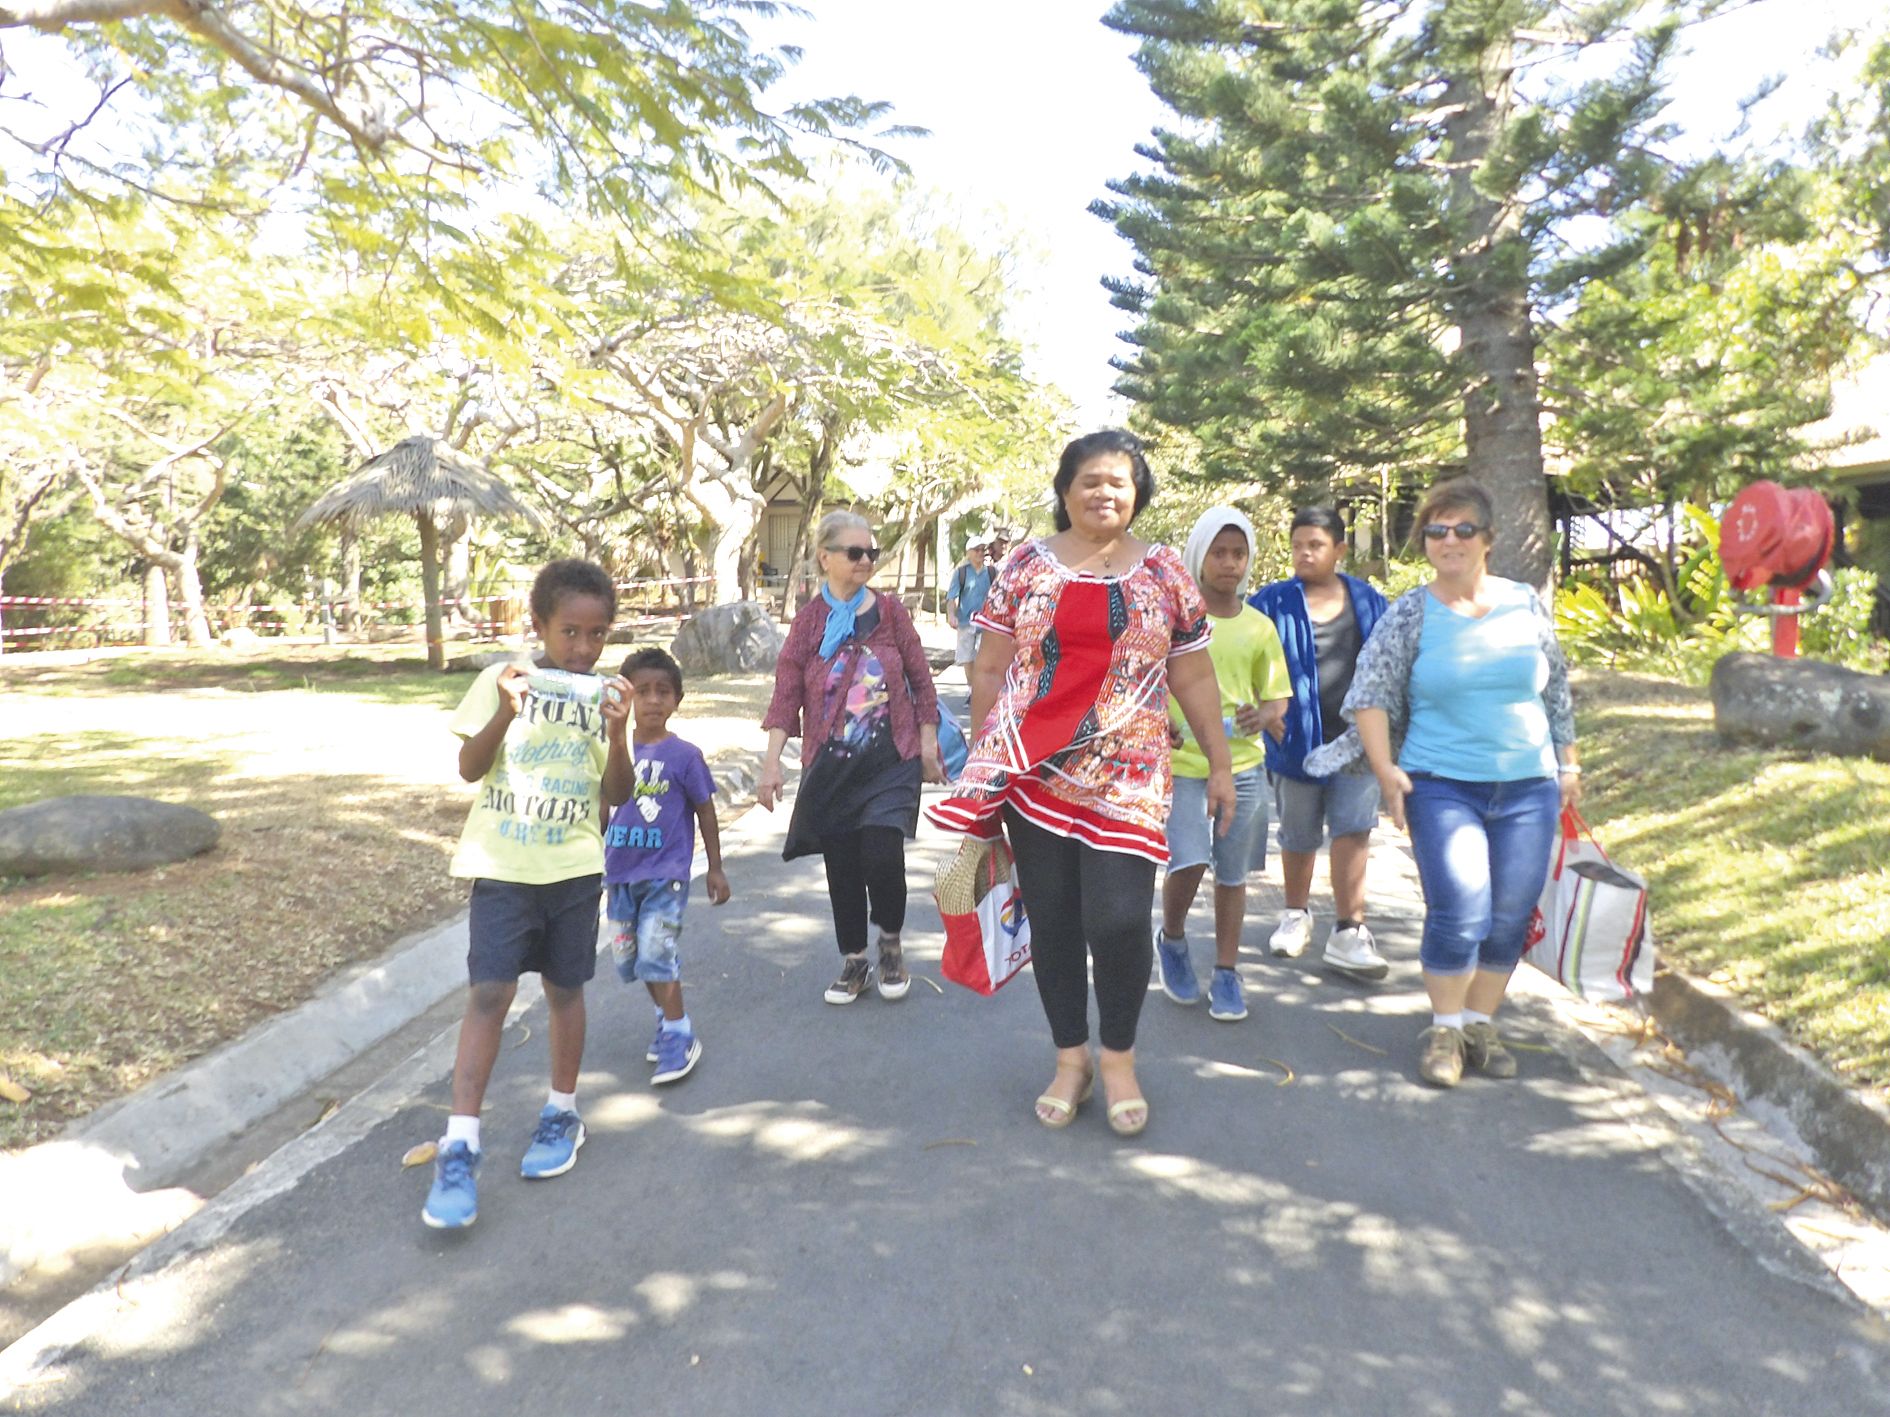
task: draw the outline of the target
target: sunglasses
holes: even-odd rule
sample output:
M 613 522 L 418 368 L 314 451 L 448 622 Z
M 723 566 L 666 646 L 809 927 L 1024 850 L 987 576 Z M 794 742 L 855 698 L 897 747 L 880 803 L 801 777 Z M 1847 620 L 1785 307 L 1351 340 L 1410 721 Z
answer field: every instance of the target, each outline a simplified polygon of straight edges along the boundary
M 1473 522 L 1465 521 L 1452 524 L 1428 523 L 1423 528 L 1423 534 L 1427 540 L 1435 542 L 1442 541 L 1453 533 L 1458 540 L 1467 541 L 1472 540 L 1483 532 L 1484 528 Z
M 875 563 L 881 554 L 881 548 L 875 547 L 850 546 L 827 546 L 826 551 L 844 554 L 850 562 L 857 563 L 863 559 Z

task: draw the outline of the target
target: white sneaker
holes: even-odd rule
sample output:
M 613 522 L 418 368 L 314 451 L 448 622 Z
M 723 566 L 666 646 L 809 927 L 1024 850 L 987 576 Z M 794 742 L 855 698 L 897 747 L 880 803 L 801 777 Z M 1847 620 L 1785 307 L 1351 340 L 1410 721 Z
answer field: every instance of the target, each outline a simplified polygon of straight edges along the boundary
M 1281 913 L 1278 925 L 1270 937 L 1269 946 L 1271 953 L 1276 957 L 1296 958 L 1303 954 L 1310 944 L 1314 921 L 1310 910 L 1289 908 Z
M 1384 978 L 1388 972 L 1388 964 L 1375 948 L 1375 941 L 1368 927 L 1362 923 L 1358 926 L 1332 930 L 1323 951 L 1323 963 L 1329 968 L 1360 979 L 1375 980 Z

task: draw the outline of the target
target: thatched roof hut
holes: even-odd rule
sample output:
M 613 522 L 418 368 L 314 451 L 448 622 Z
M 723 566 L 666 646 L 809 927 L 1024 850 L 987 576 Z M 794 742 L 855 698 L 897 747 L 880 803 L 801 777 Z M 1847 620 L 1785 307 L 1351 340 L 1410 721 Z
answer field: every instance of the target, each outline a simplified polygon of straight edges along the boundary
M 516 495 L 499 477 L 446 443 L 423 434 L 403 440 L 369 460 L 346 479 L 327 491 L 296 520 L 296 531 L 320 524 L 358 525 L 388 515 L 413 515 L 420 534 L 429 666 L 444 668 L 443 620 L 440 599 L 439 527 L 457 516 L 483 516 L 524 521 L 536 531 L 548 529 L 544 516 Z

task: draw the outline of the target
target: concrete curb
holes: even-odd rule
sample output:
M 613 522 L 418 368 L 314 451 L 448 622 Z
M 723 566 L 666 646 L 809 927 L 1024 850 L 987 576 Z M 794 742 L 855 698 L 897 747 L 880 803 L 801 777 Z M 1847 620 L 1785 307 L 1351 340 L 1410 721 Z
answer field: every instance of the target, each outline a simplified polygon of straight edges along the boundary
M 404 939 L 374 961 L 355 965 L 325 983 L 309 1000 L 72 1124 L 57 1138 L 0 1160 L 0 1290 L 41 1266 L 62 1267 L 78 1252 L 160 1236 L 194 1213 L 202 1201 L 177 1185 L 191 1168 L 463 987 L 468 917 L 463 909 L 446 921 Z M 761 754 L 737 749 L 718 752 L 710 759 L 719 815 L 726 830 L 752 804 Z
M 1740 1006 L 1726 990 L 1666 968 L 1657 977 L 1649 1001 L 1653 1016 L 1675 1041 L 1723 1068 L 1743 1100 L 1768 1103 L 1780 1109 L 1815 1153 L 1819 1167 L 1877 1215 L 1890 1221 L 1890 1108 L 1845 1083 L 1816 1058 L 1788 1040 L 1776 1026 Z
M 0 1159 L 0 1191 L 9 1201 L 0 1211 L 0 1287 L 34 1268 L 114 1237 L 161 1232 L 195 1209 L 195 1200 L 168 1189 L 196 1162 L 399 1029 L 460 986 L 468 917 L 463 913 L 403 942 L 379 959 L 331 979 L 309 1000 L 72 1125 L 58 1139 Z

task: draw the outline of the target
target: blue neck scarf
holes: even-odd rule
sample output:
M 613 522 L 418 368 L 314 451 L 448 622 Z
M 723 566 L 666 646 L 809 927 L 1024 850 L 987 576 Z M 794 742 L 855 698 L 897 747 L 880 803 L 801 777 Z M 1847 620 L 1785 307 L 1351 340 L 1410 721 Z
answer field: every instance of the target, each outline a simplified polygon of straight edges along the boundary
M 863 585 L 849 600 L 839 600 L 827 585 L 822 584 L 820 594 L 830 609 L 819 652 L 822 659 L 828 659 L 854 634 L 857 614 L 865 602 L 867 590 Z

